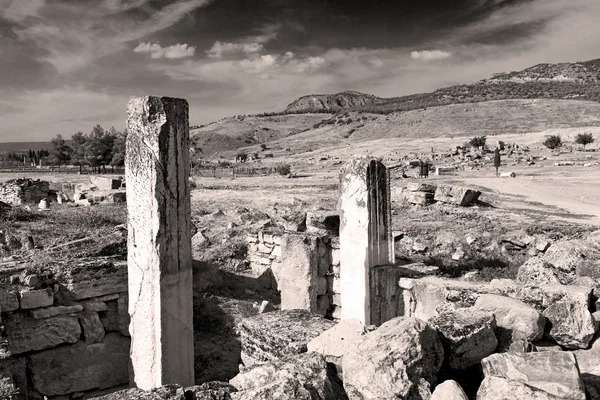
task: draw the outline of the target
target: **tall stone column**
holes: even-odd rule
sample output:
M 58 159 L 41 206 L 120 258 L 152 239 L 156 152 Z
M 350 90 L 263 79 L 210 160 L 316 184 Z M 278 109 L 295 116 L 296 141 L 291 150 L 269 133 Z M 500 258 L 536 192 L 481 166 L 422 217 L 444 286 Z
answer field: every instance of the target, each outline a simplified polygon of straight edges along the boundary
M 149 96 L 131 100 L 128 105 L 126 157 L 126 184 L 128 215 L 128 273 L 131 350 L 130 354 L 132 375 L 131 382 L 141 389 L 147 390 L 169 384 L 194 385 L 194 353 L 190 191 L 188 179 L 190 172 L 188 102 L 183 99 Z
M 355 157 L 343 166 L 340 177 L 340 199 L 338 204 L 340 213 L 340 280 L 342 319 L 358 318 L 365 325 L 371 324 L 370 293 L 371 289 L 370 274 L 372 268 L 378 265 L 386 265 L 395 262 L 392 234 L 391 217 L 390 184 L 387 168 L 375 158 L 364 157 Z

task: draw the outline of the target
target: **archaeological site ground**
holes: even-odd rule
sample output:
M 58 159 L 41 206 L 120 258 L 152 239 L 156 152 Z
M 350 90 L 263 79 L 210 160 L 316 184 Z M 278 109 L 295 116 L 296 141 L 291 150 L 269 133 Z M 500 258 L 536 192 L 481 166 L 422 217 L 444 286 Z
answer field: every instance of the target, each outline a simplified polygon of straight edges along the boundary
M 456 89 L 405 98 L 380 99 L 353 92 L 300 98 L 281 113 L 226 118 L 205 126 L 190 126 L 187 100 L 167 97 L 140 97 L 125 104 L 127 135 L 123 164 L 92 168 L 65 162 L 48 162 L 56 148 L 32 166 L 4 161 L 0 175 L 0 399 L 67 400 L 176 399 L 233 400 L 286 399 L 321 400 L 600 399 L 600 156 L 596 141 L 581 143 L 582 134 L 600 139 L 600 107 L 596 80 L 579 97 L 570 95 L 582 88 L 568 82 L 552 93 L 543 81 L 533 83 L 500 76 L 488 82 Z M 505 90 L 521 84 L 526 93 Z M 560 146 L 547 141 L 560 136 Z

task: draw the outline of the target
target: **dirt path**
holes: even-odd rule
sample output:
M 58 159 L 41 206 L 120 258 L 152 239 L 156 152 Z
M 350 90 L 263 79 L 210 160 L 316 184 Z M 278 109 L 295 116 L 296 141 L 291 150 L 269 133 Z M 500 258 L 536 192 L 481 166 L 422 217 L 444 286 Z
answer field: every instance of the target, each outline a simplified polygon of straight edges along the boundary
M 600 187 L 598 183 L 600 178 L 600 171 L 583 177 L 565 176 L 536 176 L 532 177 L 522 176 L 515 178 L 494 179 L 486 178 L 467 178 L 461 179 L 465 184 L 476 185 L 494 192 L 505 195 L 503 208 L 515 208 L 545 210 L 554 214 L 547 217 L 574 222 L 600 225 Z M 564 211 L 564 215 L 556 215 L 557 208 Z

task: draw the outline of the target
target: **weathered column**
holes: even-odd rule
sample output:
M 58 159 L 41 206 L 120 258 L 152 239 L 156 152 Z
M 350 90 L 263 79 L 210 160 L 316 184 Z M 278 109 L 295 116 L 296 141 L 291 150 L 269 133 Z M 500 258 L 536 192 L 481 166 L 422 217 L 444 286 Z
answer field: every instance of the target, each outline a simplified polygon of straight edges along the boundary
M 340 177 L 340 200 L 338 204 L 340 209 L 340 284 L 342 309 L 341 314 L 342 319 L 358 318 L 364 325 L 371 324 L 370 293 L 370 271 L 374 266 L 390 264 L 395 261 L 391 228 L 391 209 L 389 176 L 386 167 L 376 159 L 369 157 L 355 157 L 343 166 Z
M 149 96 L 130 100 L 128 107 L 126 157 L 126 186 L 128 209 L 128 275 L 131 346 L 130 354 L 132 371 L 131 383 L 141 389 L 147 390 L 169 384 L 194 385 L 193 313 L 190 192 L 188 179 L 190 175 L 188 102 L 183 99 Z

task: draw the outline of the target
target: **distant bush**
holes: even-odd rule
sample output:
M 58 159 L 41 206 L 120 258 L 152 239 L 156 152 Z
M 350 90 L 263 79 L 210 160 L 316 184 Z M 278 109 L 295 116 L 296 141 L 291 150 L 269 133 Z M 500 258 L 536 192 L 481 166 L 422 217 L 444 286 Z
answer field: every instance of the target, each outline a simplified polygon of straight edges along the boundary
M 470 146 L 478 148 L 481 147 L 485 146 L 486 142 L 486 136 L 477 136 L 470 139 L 469 144 Z
M 552 150 L 559 148 L 562 146 L 562 140 L 560 136 L 561 135 L 552 135 L 548 137 L 547 137 L 545 141 L 543 143 L 546 147 Z
M 575 143 L 583 145 L 585 151 L 586 144 L 590 144 L 594 142 L 594 140 L 593 135 L 590 133 L 584 133 L 576 135 Z
M 275 170 L 276 172 L 281 175 L 286 176 L 291 173 L 291 165 L 289 164 L 281 164 L 277 166 L 276 165 Z

